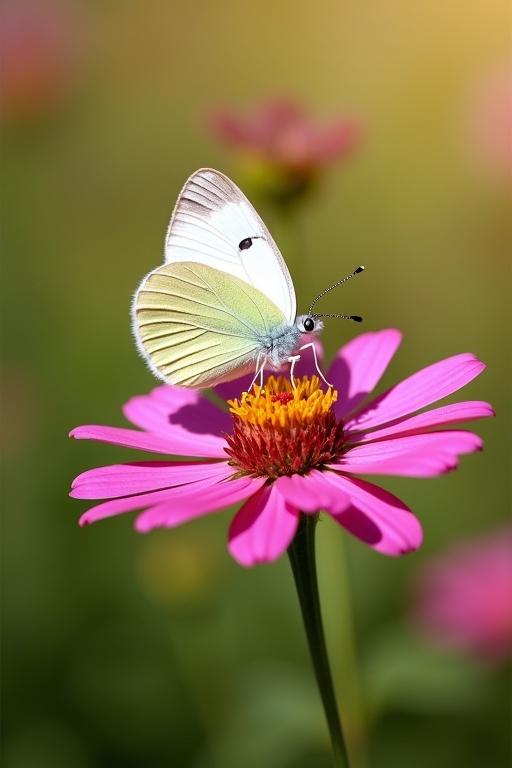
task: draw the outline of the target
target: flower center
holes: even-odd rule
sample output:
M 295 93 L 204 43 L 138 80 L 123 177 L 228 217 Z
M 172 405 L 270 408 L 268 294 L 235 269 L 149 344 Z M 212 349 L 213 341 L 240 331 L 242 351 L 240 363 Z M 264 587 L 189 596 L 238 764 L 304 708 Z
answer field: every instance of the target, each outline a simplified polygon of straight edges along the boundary
M 245 391 L 239 399 L 228 401 L 233 418 L 233 433 L 226 438 L 229 446 L 226 450 L 230 457 L 230 463 L 239 473 L 276 478 L 283 475 L 304 474 L 314 467 L 319 467 L 331 461 L 341 452 L 343 445 L 343 423 L 338 422 L 332 408 L 337 399 L 337 391 L 329 387 L 326 392 L 322 391 L 318 377 L 304 377 L 292 388 L 290 381 L 281 376 L 270 376 L 264 387 L 254 386 L 250 393 Z

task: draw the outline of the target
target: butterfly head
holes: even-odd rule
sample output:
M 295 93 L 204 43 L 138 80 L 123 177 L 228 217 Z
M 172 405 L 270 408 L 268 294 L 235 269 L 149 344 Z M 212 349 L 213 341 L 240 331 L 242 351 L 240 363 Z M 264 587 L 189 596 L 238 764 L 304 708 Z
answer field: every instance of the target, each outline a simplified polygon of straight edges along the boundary
M 308 314 L 304 314 L 296 317 L 295 325 L 301 333 L 305 334 L 318 333 L 322 330 L 324 324 L 319 318 L 313 315 Z

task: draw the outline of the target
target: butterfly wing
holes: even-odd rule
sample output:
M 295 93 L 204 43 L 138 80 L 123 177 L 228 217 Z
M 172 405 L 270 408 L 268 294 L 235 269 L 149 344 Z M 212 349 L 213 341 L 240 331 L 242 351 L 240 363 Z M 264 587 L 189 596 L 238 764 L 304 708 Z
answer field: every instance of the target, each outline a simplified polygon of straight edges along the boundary
M 144 279 L 135 296 L 133 307 L 133 327 L 139 350 L 155 374 L 166 382 L 177 385 L 198 388 L 213 386 L 253 370 L 264 339 L 271 329 L 286 323 L 284 315 L 263 293 L 237 277 L 197 262 L 191 261 L 165 264 L 152 272 Z
M 296 300 L 293 284 L 284 260 L 267 228 L 247 198 L 229 178 L 217 171 L 209 169 L 199 169 L 187 180 L 178 198 L 167 232 L 165 244 L 165 259 L 167 263 L 196 262 L 224 271 L 242 280 L 265 294 L 282 312 L 289 324 L 295 322 Z M 239 243 L 251 238 L 251 246 L 240 250 Z

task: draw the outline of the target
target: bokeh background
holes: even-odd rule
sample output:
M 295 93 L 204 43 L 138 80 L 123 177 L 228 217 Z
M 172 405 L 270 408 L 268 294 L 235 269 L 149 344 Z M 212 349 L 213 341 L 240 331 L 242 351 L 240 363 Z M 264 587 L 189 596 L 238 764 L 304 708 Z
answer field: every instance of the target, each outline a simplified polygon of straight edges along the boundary
M 418 580 L 434 557 L 447 556 L 460 540 L 480 541 L 501 528 L 510 511 L 509 424 L 509 318 L 512 175 L 510 57 L 512 12 L 508 0 L 421 3 L 393 0 L 293 3 L 288 0 L 213 3 L 5 0 L 0 13 L 0 42 L 6 58 L 1 106 L 3 131 L 2 441 L 4 469 L 3 758 L 4 768 L 240 768 L 320 768 L 330 765 L 327 736 L 309 664 L 288 562 L 244 571 L 228 558 L 225 545 L 228 512 L 177 529 L 137 536 L 126 516 L 80 530 L 76 519 L 86 504 L 66 498 L 71 478 L 85 468 L 134 458 L 130 451 L 67 440 L 68 429 L 81 423 L 123 424 L 120 404 L 156 384 L 133 348 L 128 315 L 131 294 L 143 275 L 161 262 L 163 236 L 174 199 L 185 178 L 202 164 L 219 168 L 258 196 L 252 163 L 212 132 L 211 114 L 223 108 L 246 113 L 270 97 L 298 100 L 316 119 L 345 118 L 360 127 L 352 150 L 324 169 L 310 195 L 284 210 L 261 194 L 257 203 L 285 252 L 303 308 L 315 293 L 361 262 L 368 272 L 326 302 L 326 309 L 364 314 L 366 330 L 398 326 L 406 337 L 383 385 L 447 355 L 471 350 L 488 363 L 488 371 L 463 394 L 468 399 L 490 399 L 499 418 L 476 426 L 487 442 L 484 454 L 464 458 L 459 472 L 431 481 L 400 479 L 384 483 L 414 509 L 426 528 L 422 551 L 397 561 L 377 555 L 326 520 L 319 528 L 319 566 L 332 664 L 355 767 L 471 768 L 510 765 L 510 655 L 492 658 L 436 643 L 415 621 Z M 323 335 L 328 355 L 358 329 L 333 320 Z

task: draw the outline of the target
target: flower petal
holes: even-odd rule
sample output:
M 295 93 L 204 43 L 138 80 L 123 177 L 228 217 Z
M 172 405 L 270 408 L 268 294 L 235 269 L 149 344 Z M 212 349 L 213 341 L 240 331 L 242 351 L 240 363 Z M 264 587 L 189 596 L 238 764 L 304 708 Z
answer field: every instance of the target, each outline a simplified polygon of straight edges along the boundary
M 371 402 L 346 425 L 347 430 L 362 429 L 366 430 L 389 422 L 416 411 L 451 394 L 466 385 L 485 369 L 485 364 L 469 353 L 464 353 L 442 360 L 419 371 L 390 389 Z
M 85 499 L 110 499 L 155 491 L 186 484 L 219 474 L 219 462 L 158 462 L 138 462 L 106 466 L 93 469 L 82 473 L 73 480 L 70 496 L 74 498 Z
M 425 477 L 436 476 L 454 469 L 458 466 L 457 456 L 482 449 L 482 439 L 472 432 L 460 431 L 440 431 L 371 442 L 356 446 L 347 451 L 340 460 L 329 466 L 339 471 L 360 474 L 381 474 L 402 476 Z
M 246 476 L 236 479 L 228 479 L 202 487 L 187 486 L 171 500 L 167 499 L 138 516 L 135 523 L 136 530 L 143 533 L 159 527 L 174 527 L 211 512 L 221 510 L 228 506 L 244 500 L 257 491 L 265 482 L 264 478 L 253 478 Z
M 224 439 L 220 437 L 176 434 L 164 437 L 153 433 L 123 428 L 95 425 L 84 425 L 76 428 L 70 432 L 70 437 L 77 439 L 89 439 L 115 445 L 168 455 L 178 455 L 225 458 L 226 454 L 224 450 L 226 443 Z
M 214 387 L 215 393 L 223 400 L 239 399 L 242 393 L 248 390 L 254 378 L 254 372 L 251 373 L 230 381 L 222 383 Z
M 391 359 L 395 353 L 401 341 L 402 335 L 397 329 L 387 329 L 379 332 L 370 332 L 359 335 L 340 349 L 327 374 L 327 380 L 333 383 L 340 395 L 335 407 L 336 414 L 339 419 L 352 411 L 373 390 L 385 371 Z
M 95 506 L 90 509 L 81 516 L 79 523 L 82 526 L 110 517 L 127 512 L 146 508 L 164 501 L 174 501 L 203 493 L 212 485 L 217 485 L 232 474 L 233 470 L 226 462 L 218 462 L 216 474 L 207 477 L 192 483 L 171 488 L 114 499 Z
M 363 433 L 347 432 L 347 436 L 349 440 L 353 437 L 359 442 L 366 442 L 398 435 L 403 436 L 421 433 L 434 427 L 474 420 L 494 416 L 495 412 L 489 403 L 482 401 L 465 401 L 437 408 L 412 417 L 401 419 L 396 423 L 384 428 Z
M 377 551 L 390 556 L 398 556 L 417 549 L 422 544 L 422 530 L 419 522 L 406 505 L 390 493 L 370 483 L 354 478 L 344 477 L 334 472 L 325 472 L 325 479 L 347 495 L 352 503 L 351 507 L 339 513 L 330 512 L 331 516 L 348 531 Z
M 336 157 L 351 151 L 358 142 L 361 136 L 361 128 L 355 121 L 344 119 L 340 119 L 324 129 L 317 137 L 315 157 L 318 163 L 326 163 Z
M 224 456 L 222 449 L 224 445 L 222 434 L 230 431 L 232 424 L 231 416 L 219 408 L 196 390 L 170 385 L 163 385 L 152 390 L 149 394 L 133 397 L 123 406 L 123 412 L 126 418 L 138 427 L 168 440 L 174 448 L 167 452 L 181 455 L 200 456 Z
M 313 469 L 305 476 L 295 474 L 291 476 L 284 476 L 277 479 L 276 484 L 279 491 L 290 504 L 307 513 L 315 513 L 322 509 L 327 509 L 339 512 L 351 504 L 347 496 L 325 480 L 323 472 Z
M 285 500 L 275 483 L 270 486 L 264 486 L 246 502 L 234 517 L 229 530 L 229 550 L 234 559 L 242 565 L 248 567 L 261 563 L 274 561 L 285 551 L 291 542 L 296 532 L 299 518 L 299 511 Z

